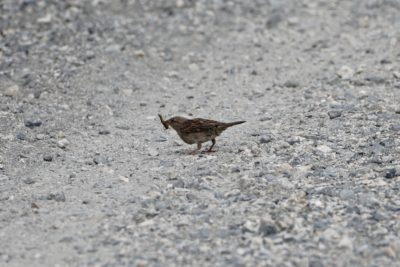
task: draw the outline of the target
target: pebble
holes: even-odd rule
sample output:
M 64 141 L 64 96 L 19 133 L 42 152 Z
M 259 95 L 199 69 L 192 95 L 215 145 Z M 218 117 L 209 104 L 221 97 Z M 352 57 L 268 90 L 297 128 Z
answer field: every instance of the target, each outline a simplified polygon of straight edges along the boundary
M 282 16 L 280 12 L 273 12 L 268 18 L 266 22 L 266 25 L 267 29 L 271 29 L 277 27 L 278 25 L 282 20 Z
M 376 221 L 382 221 L 387 219 L 389 217 L 386 214 L 381 211 L 378 210 L 374 212 L 373 211 L 372 218 L 373 219 Z
M 20 132 L 19 131 L 16 135 L 16 139 L 21 140 L 26 140 L 27 138 L 25 134 Z
M 110 134 L 110 131 L 106 129 L 101 129 L 100 131 L 99 129 L 99 134 L 102 135 L 106 135 Z
M 338 76 L 343 79 L 346 80 L 347 80 L 353 77 L 355 73 L 355 72 L 351 67 L 347 66 L 342 66 L 337 72 Z
M 276 225 L 270 220 L 261 220 L 260 225 L 258 231 L 261 235 L 266 236 L 270 236 L 278 233 L 278 229 Z
M 109 160 L 106 156 L 102 155 L 96 155 L 93 159 L 93 161 L 94 163 L 100 165 L 98 164 L 102 164 L 104 165 L 108 163 L 109 161 Z
M 400 132 L 400 124 L 394 124 L 390 126 L 390 130 L 397 132 Z
M 370 82 L 377 84 L 381 84 L 386 82 L 384 81 L 386 81 L 384 77 L 371 75 L 372 76 L 366 76 L 364 79 L 369 82 Z
M 334 119 L 340 117 L 341 117 L 342 113 L 342 111 L 338 110 L 332 110 L 328 112 L 328 115 L 330 119 Z
M 387 170 L 385 174 L 385 178 L 390 179 L 391 179 L 399 175 L 397 172 L 397 169 L 395 168 L 391 168 Z
M 53 160 L 53 156 L 49 154 L 45 154 L 44 156 L 43 154 L 43 160 L 49 162 L 51 162 Z
M 46 136 L 43 134 L 37 134 L 36 137 L 37 140 L 41 140 L 45 139 Z
M 157 149 L 153 148 L 149 148 L 148 151 L 148 155 L 154 157 L 159 155 L 159 153 Z
M 115 53 L 121 51 L 121 46 L 117 44 L 111 44 L 113 45 L 108 45 L 110 46 L 106 47 L 104 51 L 108 53 Z
M 9 87 L 4 91 L 4 95 L 10 97 L 16 97 L 18 95 L 19 91 L 19 86 L 17 85 L 13 85 Z
M 296 88 L 300 86 L 299 82 L 294 80 L 290 80 L 286 81 L 283 85 L 284 87 L 291 88 Z
M 353 242 L 351 238 L 348 236 L 346 235 L 342 237 L 338 244 L 339 249 L 340 248 L 343 248 L 352 250 L 353 248 Z
M 38 119 L 34 119 L 30 120 L 31 119 L 25 121 L 25 126 L 31 129 L 36 127 L 40 127 L 42 125 L 42 121 Z
M 60 192 L 52 193 L 48 194 L 47 199 L 48 200 L 54 200 L 58 202 L 65 202 L 66 200 L 65 194 L 61 191 Z
M 62 149 L 66 148 L 69 144 L 70 142 L 66 139 L 64 138 L 60 140 L 57 142 L 58 147 L 62 148 Z
M 30 184 L 34 184 L 35 182 L 32 178 L 28 177 L 24 179 L 23 180 L 24 183 L 29 185 Z
M 273 139 L 272 136 L 268 135 L 262 135 L 259 140 L 259 143 L 262 144 L 270 143 Z
M 317 150 L 318 150 L 324 153 L 329 153 L 333 150 L 328 146 L 324 145 L 319 145 L 318 147 L 317 145 Z

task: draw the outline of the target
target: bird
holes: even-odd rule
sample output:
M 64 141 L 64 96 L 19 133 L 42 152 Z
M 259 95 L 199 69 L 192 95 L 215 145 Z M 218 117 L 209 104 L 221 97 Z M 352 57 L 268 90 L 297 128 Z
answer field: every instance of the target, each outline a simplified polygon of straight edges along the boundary
M 216 143 L 216 137 L 220 135 L 224 131 L 228 128 L 232 126 L 244 123 L 246 121 L 239 121 L 227 123 L 208 119 L 198 118 L 190 119 L 183 117 L 179 116 L 175 116 L 165 121 L 159 113 L 158 115 L 165 129 L 169 129 L 169 125 L 176 131 L 179 136 L 185 143 L 190 144 L 197 144 L 197 149 L 196 149 L 190 153 L 194 154 L 201 149 L 202 143 L 210 141 L 213 142 L 206 152 L 216 152 L 212 150 Z

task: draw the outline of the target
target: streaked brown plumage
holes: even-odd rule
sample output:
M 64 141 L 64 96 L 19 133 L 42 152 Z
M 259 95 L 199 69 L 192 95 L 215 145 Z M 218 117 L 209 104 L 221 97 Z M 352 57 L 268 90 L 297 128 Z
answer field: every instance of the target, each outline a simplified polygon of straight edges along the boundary
M 177 132 L 179 136 L 185 143 L 190 144 L 197 144 L 197 149 L 192 152 L 194 153 L 201 149 L 202 143 L 209 141 L 213 142 L 207 152 L 213 152 L 212 148 L 213 148 L 216 142 L 215 138 L 220 135 L 223 131 L 232 126 L 246 122 L 244 121 L 240 121 L 228 123 L 220 122 L 212 120 L 204 119 L 200 118 L 190 119 L 178 116 L 173 117 L 165 121 L 163 119 L 161 115 L 159 115 L 161 121 L 166 130 L 170 126 Z

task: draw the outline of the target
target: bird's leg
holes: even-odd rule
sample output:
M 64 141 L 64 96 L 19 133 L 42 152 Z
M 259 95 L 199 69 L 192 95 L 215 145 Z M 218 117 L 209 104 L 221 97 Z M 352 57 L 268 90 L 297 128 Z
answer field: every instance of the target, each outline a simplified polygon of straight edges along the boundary
M 208 152 L 215 152 L 215 150 L 212 150 L 212 149 L 216 143 L 215 137 L 214 139 L 210 140 L 212 141 L 212 145 L 210 147 L 207 151 Z
M 197 143 L 197 148 L 190 153 L 193 155 L 195 155 L 197 151 L 199 151 L 201 148 L 202 144 L 201 143 Z

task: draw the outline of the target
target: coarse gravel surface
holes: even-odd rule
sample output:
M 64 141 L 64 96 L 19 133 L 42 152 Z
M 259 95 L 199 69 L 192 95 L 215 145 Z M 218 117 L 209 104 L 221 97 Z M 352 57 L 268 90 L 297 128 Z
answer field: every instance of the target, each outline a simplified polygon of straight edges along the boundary
M 336 266 L 400 266 L 400 0 L 394 0 L 145 0 L 0 0 L 0 266 L 290 266 L 313 267 Z M 177 115 L 228 121 L 244 120 L 248 122 L 226 130 L 217 140 L 216 153 L 188 154 L 194 147 L 183 143 L 173 130 L 165 131 L 157 116 L 160 112 L 166 118 Z

